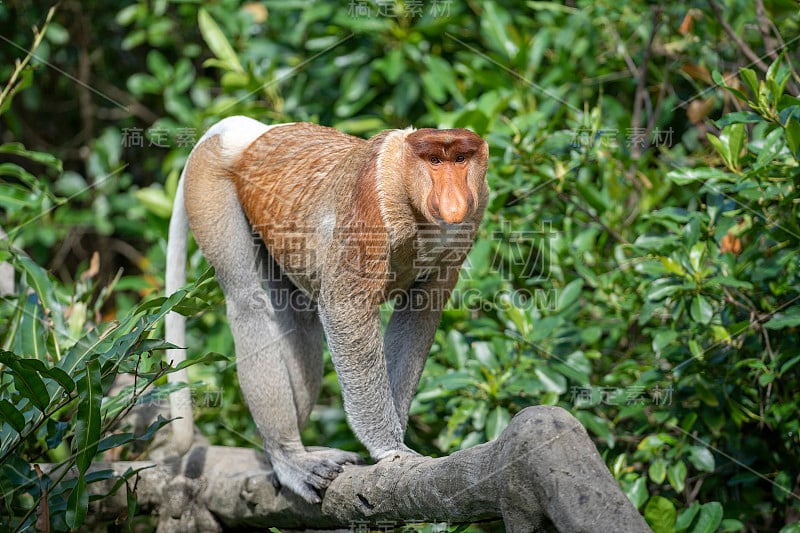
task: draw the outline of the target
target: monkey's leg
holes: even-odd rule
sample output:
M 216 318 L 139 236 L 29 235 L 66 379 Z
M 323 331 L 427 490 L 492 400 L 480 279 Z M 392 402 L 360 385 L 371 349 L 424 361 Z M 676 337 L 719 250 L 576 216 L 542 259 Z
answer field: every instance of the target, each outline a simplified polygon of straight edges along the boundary
M 283 282 L 275 264 L 265 255 L 277 278 L 260 279 L 254 272 L 238 272 L 236 289 L 226 291 L 229 319 L 236 346 L 239 381 L 251 412 L 264 441 L 265 449 L 279 483 L 311 503 L 321 502 L 320 493 L 342 471 L 341 464 L 361 461 L 356 453 L 330 449 L 307 451 L 301 442 L 300 431 L 307 420 L 318 394 L 322 375 L 322 330 L 314 308 L 296 306 L 297 300 L 291 297 L 296 289 L 287 281 Z M 252 282 L 243 291 L 241 286 L 243 279 L 253 276 Z M 268 287 L 266 292 L 260 287 L 263 280 Z
M 263 245 L 260 254 L 262 260 L 262 279 L 277 324 L 285 341 L 283 348 L 286 352 L 282 359 L 288 369 L 298 421 L 298 430 L 302 431 L 306 424 L 319 394 L 323 372 L 323 330 L 316 305 L 309 297 L 296 287 L 282 271 Z M 319 456 L 326 456 L 340 464 L 346 462 L 363 462 L 357 454 L 327 447 L 313 446 L 305 449 Z

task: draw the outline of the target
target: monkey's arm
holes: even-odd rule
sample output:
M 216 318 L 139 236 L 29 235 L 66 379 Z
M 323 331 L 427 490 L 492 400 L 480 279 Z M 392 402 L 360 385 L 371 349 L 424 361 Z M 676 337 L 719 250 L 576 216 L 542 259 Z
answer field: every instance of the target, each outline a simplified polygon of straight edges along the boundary
M 326 335 L 333 362 L 340 381 L 346 411 L 350 425 L 359 439 L 366 447 L 374 459 L 379 460 L 396 452 L 414 454 L 403 442 L 404 430 L 392 399 L 381 333 L 379 307 L 370 302 L 341 296 L 320 306 L 320 316 Z

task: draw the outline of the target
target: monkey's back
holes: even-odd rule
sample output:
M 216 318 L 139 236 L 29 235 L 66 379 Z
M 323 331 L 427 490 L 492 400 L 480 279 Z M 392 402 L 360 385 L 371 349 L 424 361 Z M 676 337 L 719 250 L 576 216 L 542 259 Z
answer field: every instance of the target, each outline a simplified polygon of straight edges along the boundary
M 343 202 L 337 195 L 344 189 L 353 188 L 348 182 L 358 176 L 337 172 L 337 166 L 343 160 L 350 159 L 353 151 L 365 147 L 368 141 L 345 134 L 334 129 L 310 123 L 297 123 L 289 125 L 275 125 L 257 138 L 231 164 L 230 175 L 235 184 L 240 203 L 253 228 L 260 234 L 271 255 L 295 284 L 310 295 L 315 295 L 319 289 L 320 271 L 329 260 L 327 253 L 337 221 L 337 205 Z

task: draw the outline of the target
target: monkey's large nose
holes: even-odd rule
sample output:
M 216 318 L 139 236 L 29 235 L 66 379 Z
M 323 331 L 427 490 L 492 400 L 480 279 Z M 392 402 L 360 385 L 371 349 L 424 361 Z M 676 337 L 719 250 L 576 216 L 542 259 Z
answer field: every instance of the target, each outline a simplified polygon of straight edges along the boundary
M 441 196 L 434 194 L 431 204 L 433 215 L 448 224 L 458 224 L 463 222 L 472 209 L 473 203 L 472 195 L 467 191 L 460 190 L 455 187 L 448 187 Z

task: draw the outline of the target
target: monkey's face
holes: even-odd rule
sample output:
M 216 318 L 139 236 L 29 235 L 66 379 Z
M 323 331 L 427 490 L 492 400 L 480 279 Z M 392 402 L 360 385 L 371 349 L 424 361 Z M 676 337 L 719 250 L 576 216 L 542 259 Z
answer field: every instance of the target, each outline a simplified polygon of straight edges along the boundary
M 419 129 L 406 136 L 405 162 L 407 191 L 413 205 L 428 221 L 438 224 L 457 224 L 474 222 L 481 217 L 487 194 L 486 177 L 488 146 L 477 134 L 465 129 L 438 130 L 434 129 Z

